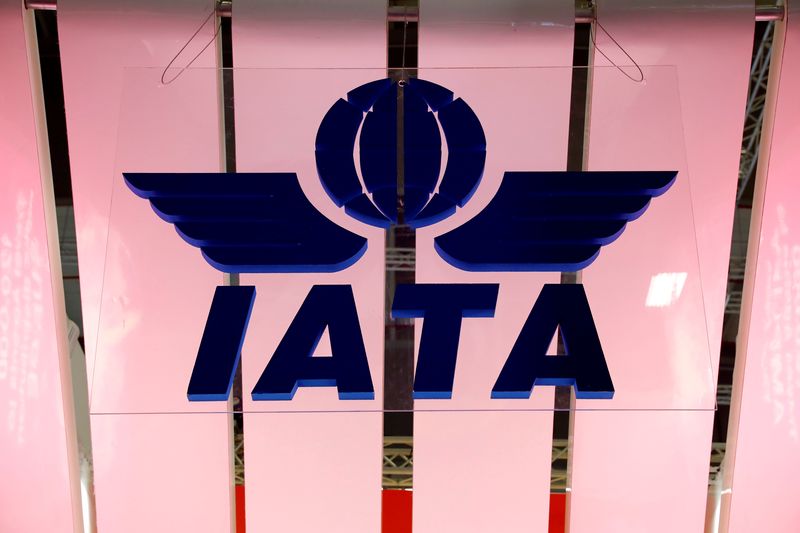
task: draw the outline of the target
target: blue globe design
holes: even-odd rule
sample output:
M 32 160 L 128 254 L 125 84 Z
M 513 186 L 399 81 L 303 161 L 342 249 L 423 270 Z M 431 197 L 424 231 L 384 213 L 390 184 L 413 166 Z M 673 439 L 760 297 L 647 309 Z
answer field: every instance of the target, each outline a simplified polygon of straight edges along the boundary
M 476 190 L 483 175 L 486 153 L 486 139 L 480 121 L 466 102 L 444 87 L 422 79 L 412 78 L 401 88 L 392 79 L 380 79 L 360 86 L 347 93 L 347 98 L 336 101 L 323 118 L 317 133 L 315 152 L 318 175 L 326 191 L 336 205 L 344 208 L 347 214 L 367 224 L 387 228 L 398 221 L 398 91 L 403 90 L 403 170 L 404 180 L 402 196 L 404 223 L 416 228 L 433 224 L 451 215 L 466 204 Z M 355 142 L 359 143 L 359 166 L 363 180 L 359 179 L 354 154 Z M 447 146 L 447 160 L 442 174 L 442 132 Z

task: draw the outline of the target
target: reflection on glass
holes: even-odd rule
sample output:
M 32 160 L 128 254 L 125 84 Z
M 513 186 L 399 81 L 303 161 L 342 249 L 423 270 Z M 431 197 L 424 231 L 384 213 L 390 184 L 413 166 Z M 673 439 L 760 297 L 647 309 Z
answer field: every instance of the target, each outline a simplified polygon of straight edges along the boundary
M 687 272 L 677 272 L 675 273 L 659 273 L 652 277 L 649 287 L 646 302 L 646 307 L 666 307 L 677 301 L 681 294 L 687 278 Z

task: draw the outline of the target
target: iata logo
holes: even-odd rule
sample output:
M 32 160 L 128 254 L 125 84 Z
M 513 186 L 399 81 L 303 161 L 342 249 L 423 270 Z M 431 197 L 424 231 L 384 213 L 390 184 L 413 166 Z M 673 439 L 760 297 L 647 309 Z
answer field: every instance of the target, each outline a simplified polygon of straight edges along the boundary
M 442 86 L 416 78 L 403 85 L 384 79 L 362 85 L 335 102 L 323 118 L 317 134 L 315 156 L 319 178 L 333 202 L 353 218 L 370 225 L 387 228 L 400 222 L 417 228 L 432 225 L 455 213 L 469 201 L 483 177 L 487 143 L 480 121 L 467 103 Z M 492 272 L 571 272 L 587 268 L 598 256 L 602 247 L 615 241 L 629 223 L 643 214 L 652 198 L 667 192 L 678 172 L 505 172 L 497 194 L 481 212 L 463 225 L 433 239 L 440 258 L 460 270 Z M 316 210 L 305 196 L 294 173 L 152 174 L 125 173 L 125 180 L 134 193 L 149 200 L 156 214 L 173 225 L 184 241 L 199 248 L 210 265 L 225 273 L 322 273 L 344 270 L 360 260 L 367 248 L 367 239 L 336 225 Z M 374 399 L 374 390 L 351 286 L 347 285 L 314 285 L 251 392 L 253 400 L 291 400 L 299 386 L 336 387 L 340 399 Z M 491 398 L 529 398 L 535 385 L 574 385 L 576 398 L 612 398 L 614 390 L 583 285 L 547 284 L 539 295 L 491 391 Z M 494 316 L 499 284 L 416 284 L 398 286 L 392 305 L 393 317 L 424 318 L 414 384 L 414 398 L 451 398 L 462 318 Z M 225 401 L 229 396 L 255 296 L 255 286 L 219 286 L 215 294 L 188 387 L 190 401 Z M 326 328 L 330 335 L 332 357 L 311 357 Z M 555 358 L 546 354 L 555 332 L 559 331 L 567 354 Z M 446 142 L 448 160 L 442 165 L 442 142 Z M 404 179 L 399 184 L 397 168 L 402 165 Z M 359 158 L 353 160 L 357 142 Z

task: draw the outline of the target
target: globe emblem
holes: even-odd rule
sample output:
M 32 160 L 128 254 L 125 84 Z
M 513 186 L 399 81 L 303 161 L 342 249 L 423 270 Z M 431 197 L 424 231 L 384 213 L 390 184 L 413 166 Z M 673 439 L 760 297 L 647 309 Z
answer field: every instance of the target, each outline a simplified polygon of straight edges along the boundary
M 478 118 L 466 102 L 444 87 L 421 79 L 413 78 L 400 84 L 390 79 L 380 79 L 360 86 L 347 93 L 346 99 L 338 99 L 324 117 L 317 132 L 315 152 L 318 175 L 326 191 L 336 205 L 344 208 L 347 214 L 367 224 L 386 228 L 401 221 L 416 228 L 433 224 L 453 214 L 458 207 L 463 207 L 475 191 L 483 175 L 486 153 L 486 139 Z M 446 161 L 443 165 L 443 136 L 445 141 Z M 402 149 L 398 150 L 399 131 L 402 136 Z

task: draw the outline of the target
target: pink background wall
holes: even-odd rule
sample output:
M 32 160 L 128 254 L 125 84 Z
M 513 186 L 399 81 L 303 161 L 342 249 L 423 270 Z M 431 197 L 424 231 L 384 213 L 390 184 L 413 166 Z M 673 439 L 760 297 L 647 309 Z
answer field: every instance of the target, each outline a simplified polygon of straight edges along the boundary
M 620 405 L 677 409 L 712 409 L 725 296 L 727 267 L 752 38 L 753 6 L 731 1 L 725 10 L 717 3 L 662 2 L 631 1 L 598 3 L 598 20 L 640 65 L 676 65 L 681 117 L 673 96 L 653 94 L 660 87 L 671 88 L 663 69 L 645 70 L 646 84 L 636 99 L 638 84 L 611 70 L 595 77 L 592 96 L 589 169 L 626 168 L 667 164 L 680 171 L 677 184 L 665 197 L 655 199 L 647 212 L 585 272 L 584 278 L 600 328 L 611 328 L 612 334 L 604 341 L 619 394 Z M 703 531 L 713 411 L 578 412 L 575 419 L 569 524 L 570 532 Z M 661 308 L 647 308 L 648 279 L 662 272 L 686 274 L 682 295 Z M 691 250 L 677 246 L 673 239 L 685 230 L 689 215 L 674 203 L 691 191 L 699 257 L 699 273 Z M 617 63 L 631 63 L 598 31 L 598 46 Z M 617 123 L 599 118 L 617 113 L 619 105 L 632 113 Z M 634 265 L 646 278 L 625 272 L 624 264 Z M 677 141 L 685 136 L 686 159 L 684 163 Z M 697 306 L 701 284 L 706 313 Z M 624 70 L 635 78 L 639 73 L 630 65 Z M 708 350 L 703 345 L 704 329 L 708 329 Z M 594 65 L 608 65 L 598 53 Z M 615 362 L 618 353 L 628 355 Z
M 569 66 L 572 62 L 574 11 L 570 2 L 544 1 L 525 4 L 509 1 L 486 3 L 430 0 L 421 3 L 419 34 L 419 76 L 448 87 L 469 104 L 481 120 L 487 139 L 487 160 L 483 180 L 471 201 L 453 217 L 417 232 L 417 282 L 501 282 L 495 319 L 468 319 L 463 322 L 452 401 L 415 401 L 413 529 L 416 533 L 450 531 L 546 531 L 548 519 L 553 393 L 552 388 L 537 389 L 529 402 L 490 400 L 490 390 L 544 282 L 558 282 L 559 274 L 506 274 L 461 272 L 445 263 L 433 249 L 433 238 L 465 222 L 480 211 L 495 194 L 505 170 L 566 170 L 571 69 L 549 70 L 437 71 L 431 67 L 454 66 L 474 67 Z M 538 408 L 547 410 L 536 412 L 423 412 L 418 410 Z
M 32 13 L 24 13 L 21 2 L 2 0 L 0 6 L 0 70 L 3 74 L 3 93 L 0 99 L 0 158 L 3 168 L 0 202 L 0 476 L 4 480 L 0 489 L 0 530 L 19 532 L 65 531 L 81 526 L 77 446 L 72 408 L 69 356 L 54 207 L 38 61 Z
M 146 202 L 130 193 L 122 184 L 122 171 L 220 171 L 222 154 L 217 74 L 214 70 L 187 72 L 170 85 L 160 86 L 160 72 L 213 9 L 212 1 L 186 0 L 175 2 L 103 2 L 91 0 L 66 0 L 58 4 L 58 17 L 88 363 L 98 530 L 141 531 L 172 525 L 182 530 L 217 532 L 229 530 L 233 515 L 229 416 L 179 413 L 206 410 L 225 411 L 226 405 L 188 404 L 185 391 L 214 287 L 222 282 L 222 275 L 205 264 L 198 251 L 182 242 L 172 227 L 157 218 Z M 215 28 L 208 24 L 176 64 L 183 65 L 207 43 Z M 198 59 L 196 66 L 217 66 L 213 45 Z M 129 71 L 125 67 L 155 67 Z
M 240 283 L 256 285 L 258 293 L 242 355 L 246 414 L 244 424 L 247 501 L 246 520 L 250 531 L 290 531 L 295 530 L 375 533 L 380 530 L 381 513 L 382 417 L 385 231 L 356 222 L 333 204 L 317 177 L 314 155 L 315 136 L 321 119 L 333 103 L 358 85 L 386 76 L 386 4 L 369 0 L 356 0 L 332 3 L 320 0 L 309 2 L 242 0 L 234 3 L 233 26 L 234 65 L 242 70 L 235 71 L 237 170 L 247 172 L 296 172 L 306 195 L 318 210 L 339 225 L 368 238 L 368 251 L 355 265 L 342 272 L 330 274 L 243 275 Z M 250 392 L 313 284 L 352 284 L 375 391 L 374 401 L 339 401 L 335 388 L 300 388 L 291 402 L 251 402 Z M 345 71 L 262 70 L 258 67 L 345 67 L 365 69 Z M 308 413 L 301 414 L 269 413 L 284 410 L 354 411 L 367 408 L 378 412 Z M 316 353 L 327 354 L 324 340 Z
M 800 475 L 800 410 L 796 405 L 800 396 L 800 341 L 797 333 L 800 321 L 798 302 L 798 261 L 800 257 L 800 228 L 798 174 L 799 167 L 800 111 L 797 95 L 800 91 L 800 5 L 791 2 L 786 22 L 778 25 L 774 47 L 765 121 L 758 169 L 743 299 L 740 334 L 737 348 L 733 401 L 725 469 L 722 523 L 730 533 L 757 531 L 795 531 L 800 520 L 800 512 L 796 504 L 797 480 Z

